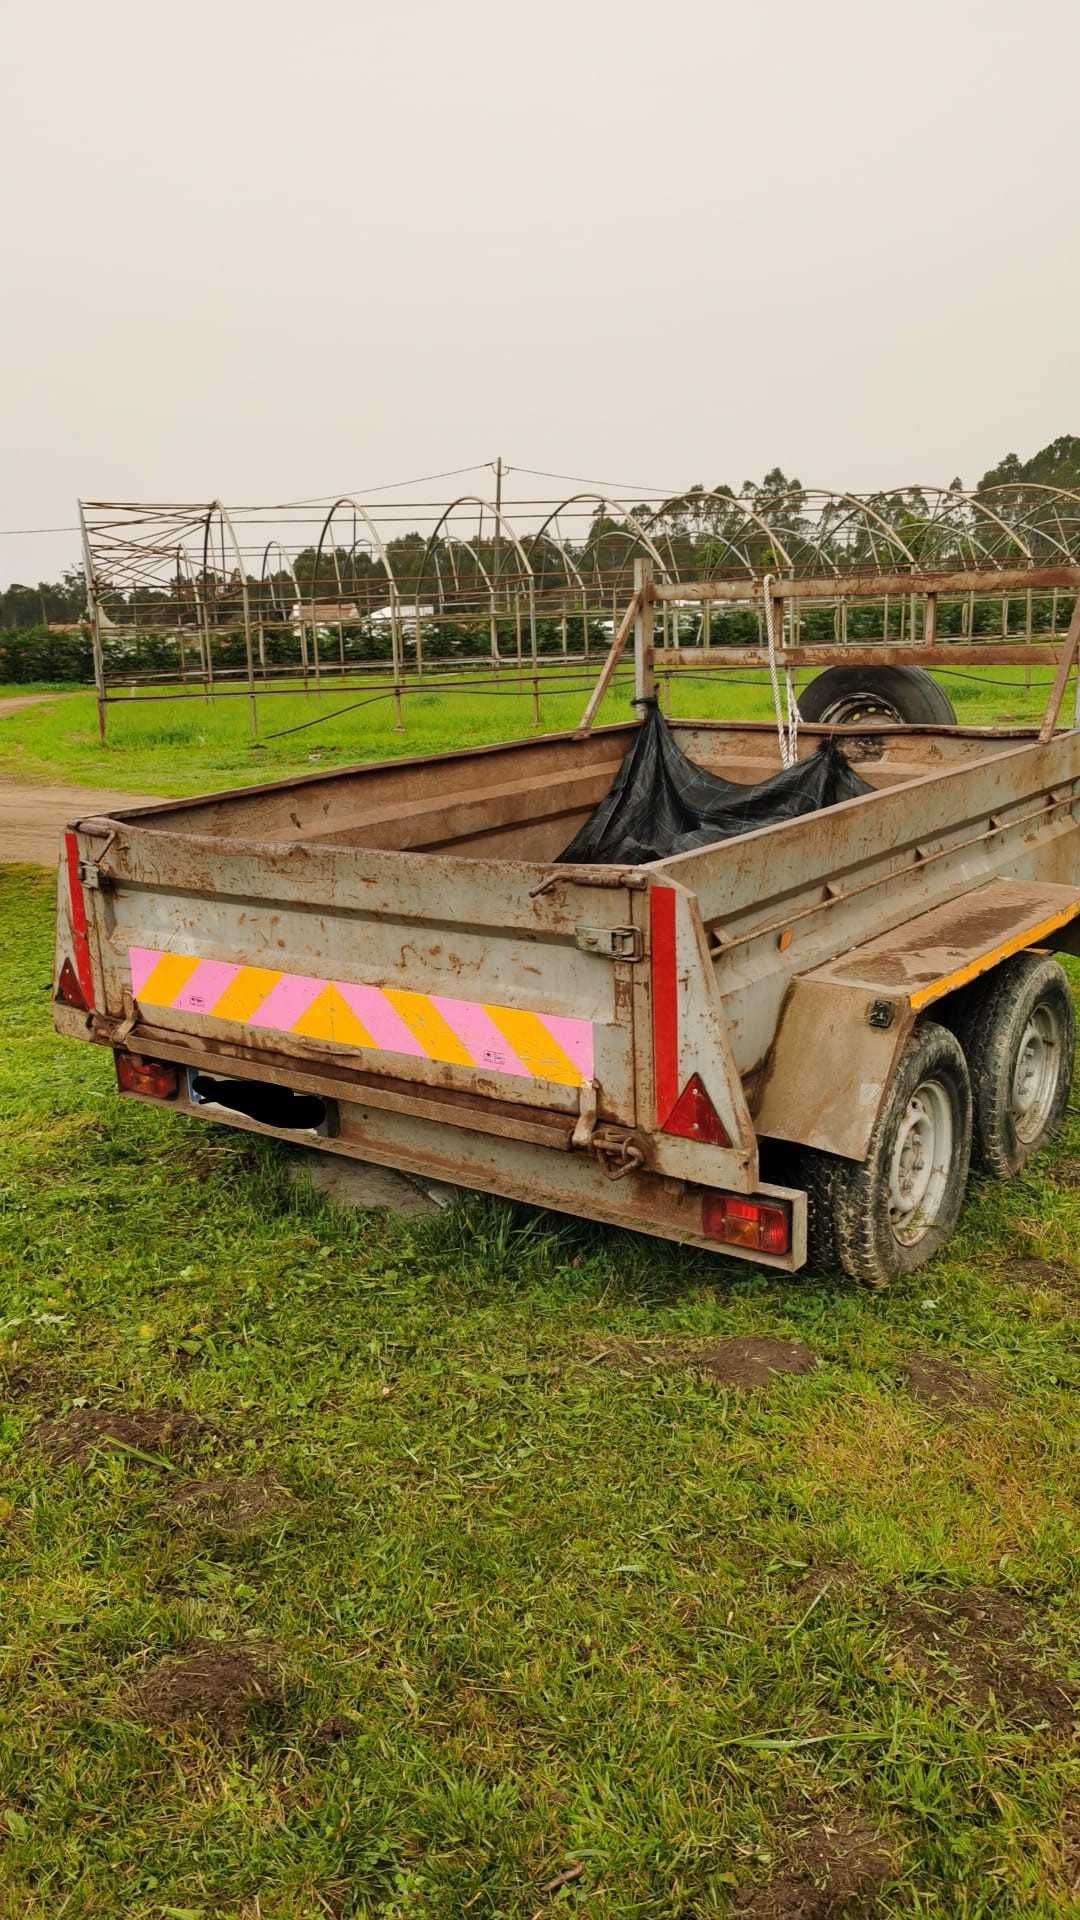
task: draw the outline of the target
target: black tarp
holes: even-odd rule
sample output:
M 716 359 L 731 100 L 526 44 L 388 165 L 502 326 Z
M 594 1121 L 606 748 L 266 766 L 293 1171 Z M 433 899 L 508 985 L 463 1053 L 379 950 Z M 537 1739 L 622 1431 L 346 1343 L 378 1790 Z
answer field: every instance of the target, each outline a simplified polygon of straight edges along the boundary
M 641 864 L 705 846 L 758 828 L 811 813 L 872 791 L 853 770 L 834 740 L 824 741 L 812 756 L 758 784 L 743 784 L 726 780 L 695 765 L 683 754 L 654 699 L 640 703 L 647 709 L 641 728 L 610 789 L 559 857 L 562 863 Z

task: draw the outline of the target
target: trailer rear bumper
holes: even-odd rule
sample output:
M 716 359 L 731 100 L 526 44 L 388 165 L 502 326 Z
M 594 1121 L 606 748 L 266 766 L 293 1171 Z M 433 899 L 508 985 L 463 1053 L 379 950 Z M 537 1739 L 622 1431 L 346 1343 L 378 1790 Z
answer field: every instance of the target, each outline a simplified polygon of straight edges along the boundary
M 120 1095 L 202 1119 L 431 1179 L 721 1253 L 783 1271 L 798 1271 L 806 1262 L 807 1200 L 799 1189 L 761 1184 L 752 1195 L 729 1193 L 634 1166 L 612 1178 L 604 1154 L 576 1148 L 566 1125 L 533 1125 L 530 1138 L 491 1130 L 495 1114 L 476 1128 L 461 1127 L 410 1108 L 371 1104 L 352 1087 L 312 1096 L 302 1072 L 293 1088 L 281 1074 L 270 1083 L 246 1071 L 242 1063 L 176 1058 L 183 1050 L 170 1046 L 171 1062 L 150 1062 L 116 1049 Z M 141 1064 L 176 1071 L 168 1092 L 144 1091 L 138 1070 Z M 258 1117 L 256 1099 L 237 1101 L 236 1085 L 266 1092 L 271 1119 Z M 772 1253 L 761 1240 L 762 1233 L 775 1238 L 782 1219 L 786 1250 Z M 741 1245 L 731 1233 L 746 1235 Z

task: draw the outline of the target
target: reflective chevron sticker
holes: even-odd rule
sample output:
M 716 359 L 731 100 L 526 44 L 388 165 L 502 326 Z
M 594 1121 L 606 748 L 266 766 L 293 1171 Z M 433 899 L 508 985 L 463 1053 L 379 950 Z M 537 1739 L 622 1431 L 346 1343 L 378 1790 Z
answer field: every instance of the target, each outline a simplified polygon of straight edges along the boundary
M 589 1021 L 422 993 L 300 975 L 132 946 L 129 950 L 133 999 L 143 1008 L 160 1008 L 332 1043 L 335 1047 L 409 1056 L 568 1086 L 581 1086 L 593 1077 L 593 1026 Z

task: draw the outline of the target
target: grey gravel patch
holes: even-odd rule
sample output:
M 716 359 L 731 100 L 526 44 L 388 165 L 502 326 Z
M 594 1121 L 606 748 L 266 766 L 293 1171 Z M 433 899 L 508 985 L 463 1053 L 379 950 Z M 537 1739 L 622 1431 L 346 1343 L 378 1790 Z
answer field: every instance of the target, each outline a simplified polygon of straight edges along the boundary
M 457 1189 L 435 1181 L 426 1182 L 389 1168 L 329 1153 L 312 1150 L 297 1150 L 290 1161 L 293 1179 L 307 1179 L 316 1190 L 333 1205 L 358 1210 L 386 1210 L 407 1218 L 428 1216 L 443 1211 L 457 1195 Z

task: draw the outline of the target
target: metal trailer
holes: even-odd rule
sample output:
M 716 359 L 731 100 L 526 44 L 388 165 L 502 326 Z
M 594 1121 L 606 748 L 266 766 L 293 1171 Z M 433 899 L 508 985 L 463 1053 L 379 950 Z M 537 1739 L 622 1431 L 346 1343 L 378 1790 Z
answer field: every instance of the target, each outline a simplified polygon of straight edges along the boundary
M 872 793 L 836 807 L 640 867 L 562 866 L 554 859 L 608 787 L 636 732 L 633 724 L 591 729 L 594 702 L 577 734 L 383 764 L 78 820 L 65 835 L 59 890 L 55 1014 L 61 1032 L 113 1048 L 121 1093 L 222 1123 L 794 1271 L 809 1262 L 875 1285 L 922 1265 L 949 1239 L 961 1209 L 971 1160 L 997 1176 L 1013 1174 L 1056 1128 L 1068 1098 L 1075 1034 L 1067 983 L 1052 951 L 1080 952 L 1080 729 L 1054 730 L 1080 632 L 1078 601 L 1043 728 L 801 727 L 801 755 L 835 732 Z M 673 723 L 680 745 L 700 765 L 749 783 L 777 770 L 777 733 L 769 724 Z M 636 629 L 639 689 L 652 685 L 651 603 L 661 592 L 642 576 L 611 653 Z

